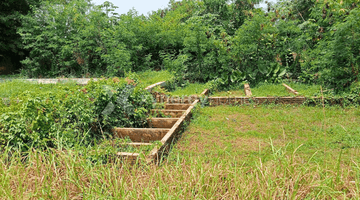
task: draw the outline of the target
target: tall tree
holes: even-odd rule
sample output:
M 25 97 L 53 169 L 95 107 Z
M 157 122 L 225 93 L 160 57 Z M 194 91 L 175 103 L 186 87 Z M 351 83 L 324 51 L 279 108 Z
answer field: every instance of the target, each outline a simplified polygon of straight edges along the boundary
M 0 62 L 0 66 L 2 62 L 2 66 L 0 68 L 0 74 L 7 69 L 12 68 L 12 70 L 17 68 L 21 65 L 19 61 L 23 58 L 26 53 L 23 49 L 23 47 L 20 35 L 17 33 L 17 29 L 22 25 L 21 20 L 22 16 L 28 14 L 33 6 L 39 6 L 39 0 L 2 0 L 0 3 Z M 4 66 L 5 62 L 8 66 Z

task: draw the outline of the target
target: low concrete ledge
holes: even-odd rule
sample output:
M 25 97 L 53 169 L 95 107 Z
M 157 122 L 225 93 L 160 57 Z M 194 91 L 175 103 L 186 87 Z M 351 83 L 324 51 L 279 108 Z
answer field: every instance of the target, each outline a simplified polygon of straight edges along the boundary
M 115 128 L 111 130 L 114 135 L 114 137 L 125 138 L 125 137 L 129 137 L 132 142 L 148 142 L 161 140 L 163 137 L 170 129 L 162 128 Z
M 182 110 L 161 110 L 154 109 L 150 111 L 154 116 L 158 117 L 167 116 L 171 116 L 173 118 L 178 118 L 182 116 L 182 114 L 186 111 Z
M 149 146 L 154 144 L 150 143 L 146 143 L 138 142 L 134 142 L 132 143 L 126 143 L 127 145 L 139 147 L 137 146 Z
M 270 103 L 281 104 L 298 104 L 296 105 L 302 104 L 306 101 L 306 97 L 210 97 L 208 98 L 209 104 L 210 106 L 225 105 L 237 105 L 248 104 L 252 102 L 258 104 Z
M 186 96 L 181 97 L 179 96 L 172 96 L 161 94 L 155 94 L 154 97 L 158 103 L 185 103 L 190 104 L 200 98 L 196 95 Z
M 18 80 L 24 80 L 26 81 L 39 83 L 44 84 L 54 84 L 61 83 L 72 82 L 70 81 L 76 82 L 81 85 L 87 85 L 90 80 L 96 81 L 100 79 L 96 78 L 63 78 L 59 78 L 57 79 L 15 79 Z
M 175 103 L 190 104 L 194 102 L 196 100 L 201 100 L 203 99 L 208 95 L 210 91 L 209 89 L 205 89 L 200 95 L 179 96 L 174 96 L 162 94 L 154 94 L 154 97 L 158 103 Z
M 162 86 L 163 88 L 166 84 L 166 82 L 164 81 L 160 82 L 159 82 L 149 86 L 145 88 L 147 91 L 151 92 L 152 89 L 157 86 Z
M 152 118 L 148 120 L 149 126 L 149 127 L 154 128 L 171 128 L 176 122 L 179 118 Z
M 165 104 L 165 109 L 174 110 L 186 110 L 193 104 Z M 198 101 L 197 99 L 196 101 Z

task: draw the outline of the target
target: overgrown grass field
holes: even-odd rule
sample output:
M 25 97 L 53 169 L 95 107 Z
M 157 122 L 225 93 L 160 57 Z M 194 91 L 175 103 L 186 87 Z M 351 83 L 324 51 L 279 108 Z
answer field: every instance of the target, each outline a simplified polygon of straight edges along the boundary
M 104 164 L 102 160 L 86 160 L 85 152 L 80 148 L 65 151 L 55 150 L 44 152 L 34 150 L 25 157 L 13 155 L 11 160 L 6 152 L 2 154 L 0 168 L 0 196 L 11 199 L 35 198 L 78 199 L 82 198 L 119 199 L 271 199 L 302 199 L 359 198 L 360 168 L 359 169 L 360 115 L 359 108 L 341 108 L 333 107 L 277 106 L 273 105 L 261 106 L 225 106 L 201 108 L 195 115 L 194 119 L 179 141 L 175 145 L 167 158 L 158 166 L 140 164 L 132 167 L 123 163 Z

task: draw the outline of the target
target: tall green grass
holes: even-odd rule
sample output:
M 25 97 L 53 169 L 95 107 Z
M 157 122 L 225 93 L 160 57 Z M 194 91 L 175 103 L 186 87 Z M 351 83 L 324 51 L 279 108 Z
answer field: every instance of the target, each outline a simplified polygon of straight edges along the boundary
M 174 146 L 168 157 L 159 166 L 138 164 L 133 167 L 125 162 L 105 163 L 101 156 L 87 159 L 88 151 L 78 148 L 66 150 L 32 151 L 25 157 L 5 151 L 0 156 L 0 196 L 5 199 L 120 199 L 335 199 L 360 198 L 360 191 L 358 186 L 360 182 L 359 153 L 359 108 L 332 108 L 280 106 L 268 105 L 270 106 L 246 106 L 236 107 L 226 106 L 202 108 L 178 142 Z
M 0 83 L 0 97 L 7 98 L 12 97 L 16 97 L 26 91 L 30 93 L 38 93 L 47 91 L 51 91 L 55 94 L 67 88 L 70 89 L 80 89 L 81 87 L 82 86 L 77 86 L 76 83 L 71 81 L 66 83 L 56 84 L 40 84 L 23 80 L 10 80 Z
M 9 79 L 8 78 L 0 80 L 0 97 L 6 98 L 11 97 L 15 97 L 21 93 L 25 91 L 29 91 L 31 92 L 39 90 L 50 90 L 56 92 L 59 87 L 58 85 L 67 86 L 71 87 L 76 86 L 76 82 L 70 81 L 66 83 L 56 84 L 40 84 L 19 79 Z M 139 78 L 139 80 L 145 87 L 158 82 L 172 80 L 174 75 L 168 71 L 164 70 L 162 71 L 147 71 L 136 74 Z M 16 76 L 11 76 L 11 78 L 20 78 L 22 77 Z M 122 80 L 125 78 L 121 78 Z M 6 76 L 1 76 L 4 77 Z

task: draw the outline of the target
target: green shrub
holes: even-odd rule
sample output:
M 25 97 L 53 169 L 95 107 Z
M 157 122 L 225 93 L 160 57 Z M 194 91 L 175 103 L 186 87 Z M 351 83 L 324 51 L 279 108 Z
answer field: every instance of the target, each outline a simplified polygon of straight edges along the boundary
M 123 79 L 114 78 L 112 79 L 104 79 L 97 81 L 92 81 L 87 85 L 82 87 L 74 84 L 44 85 L 32 84 L 23 82 L 24 87 L 33 88 L 37 89 L 23 91 L 5 101 L 0 101 L 0 112 L 2 113 L 0 117 L 0 145 L 26 150 L 32 147 L 37 148 L 41 148 L 66 146 L 70 147 L 77 143 L 90 144 L 95 140 L 99 138 L 109 137 L 109 131 L 113 126 L 122 127 L 142 127 L 146 125 L 146 120 L 149 111 L 152 107 L 152 97 L 150 93 L 143 89 L 143 85 L 136 86 L 137 83 L 130 79 L 125 80 Z M 43 91 L 42 86 L 49 88 Z

